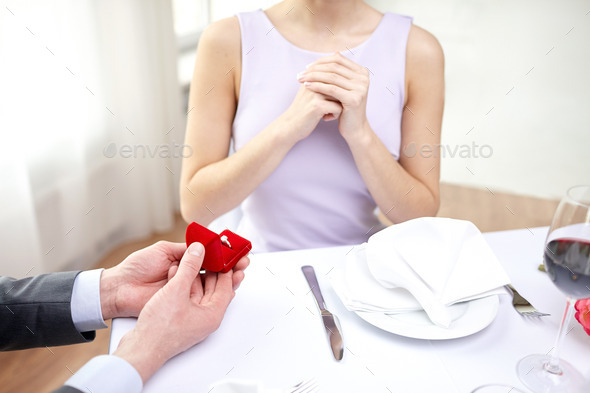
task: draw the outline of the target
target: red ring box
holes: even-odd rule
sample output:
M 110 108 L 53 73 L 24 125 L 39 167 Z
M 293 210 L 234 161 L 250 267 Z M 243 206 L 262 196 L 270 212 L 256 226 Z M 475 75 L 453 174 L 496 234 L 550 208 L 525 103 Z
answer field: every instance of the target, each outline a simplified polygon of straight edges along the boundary
M 219 235 L 195 222 L 188 225 L 186 232 L 186 243 L 187 247 L 194 242 L 199 242 L 205 246 L 205 255 L 202 268 L 209 271 L 226 273 L 234 267 L 241 258 L 248 254 L 251 250 L 252 246 L 250 241 L 228 230 L 224 230 Z M 231 247 L 220 240 L 222 236 L 226 236 Z

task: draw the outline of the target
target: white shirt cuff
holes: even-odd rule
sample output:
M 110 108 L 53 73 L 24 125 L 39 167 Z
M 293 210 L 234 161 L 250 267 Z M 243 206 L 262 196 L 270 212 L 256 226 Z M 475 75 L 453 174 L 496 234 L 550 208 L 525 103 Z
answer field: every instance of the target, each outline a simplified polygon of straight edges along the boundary
M 143 388 L 143 383 L 139 374 L 134 367 L 122 358 L 112 355 L 101 355 L 93 358 L 64 383 L 65 385 L 73 387 L 85 393 L 140 393 Z
M 95 270 L 85 271 L 78 274 L 74 282 L 71 300 L 71 313 L 73 322 L 76 328 L 80 332 L 86 332 L 109 327 L 105 323 L 102 314 L 100 296 L 100 280 L 103 269 L 97 269 Z

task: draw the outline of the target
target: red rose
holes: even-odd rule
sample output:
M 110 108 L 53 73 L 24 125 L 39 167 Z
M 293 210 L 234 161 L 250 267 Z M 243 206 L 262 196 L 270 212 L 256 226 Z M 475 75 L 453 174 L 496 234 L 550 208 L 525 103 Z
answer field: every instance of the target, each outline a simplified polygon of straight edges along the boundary
M 576 302 L 575 305 L 576 312 L 575 317 L 583 327 L 586 333 L 590 336 L 590 299 L 581 299 Z

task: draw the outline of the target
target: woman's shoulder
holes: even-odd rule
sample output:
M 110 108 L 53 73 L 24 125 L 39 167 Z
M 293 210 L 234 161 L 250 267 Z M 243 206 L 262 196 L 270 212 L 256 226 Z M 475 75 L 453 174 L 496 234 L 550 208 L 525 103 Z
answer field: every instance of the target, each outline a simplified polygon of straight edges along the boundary
M 205 29 L 201 35 L 199 45 L 211 46 L 217 48 L 218 51 L 226 52 L 231 51 L 229 52 L 237 51 L 239 54 L 240 46 L 240 27 L 238 19 L 236 16 L 232 16 L 212 22 Z
M 409 32 L 406 51 L 406 72 L 405 76 L 406 88 L 406 102 L 417 93 L 419 96 L 430 95 L 434 92 L 444 90 L 444 56 L 442 48 L 438 40 L 431 33 L 420 27 L 412 25 Z
M 443 66 L 444 60 L 444 56 L 442 47 L 436 37 L 426 30 L 416 25 L 412 24 L 409 31 L 406 52 L 408 66 L 417 65 L 417 63 L 422 63 L 426 62 L 429 64 Z
M 213 22 L 202 32 L 197 49 L 197 57 L 195 65 L 195 73 L 199 73 L 204 78 L 211 78 L 212 75 L 218 75 L 219 72 L 229 72 L 233 70 L 233 78 L 223 78 L 224 83 L 227 83 L 226 87 L 228 92 L 235 88 L 235 86 L 239 86 L 239 79 L 241 52 L 241 43 L 239 22 L 236 17 L 230 17 Z M 219 90 L 222 88 L 220 83 L 215 83 Z

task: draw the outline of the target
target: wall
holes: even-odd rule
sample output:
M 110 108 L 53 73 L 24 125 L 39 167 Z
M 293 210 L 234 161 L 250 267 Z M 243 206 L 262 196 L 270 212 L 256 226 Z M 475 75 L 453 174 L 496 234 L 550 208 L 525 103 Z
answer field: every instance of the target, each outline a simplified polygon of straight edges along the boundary
M 391 11 L 414 16 L 414 22 L 436 35 L 444 48 L 446 60 L 446 105 L 443 128 L 442 180 L 446 182 L 541 197 L 558 198 L 572 185 L 590 182 L 590 43 L 590 1 L 508 0 L 487 1 L 479 0 L 404 0 L 396 1 L 370 0 L 369 4 L 382 11 Z M 245 10 L 268 7 L 277 1 L 236 1 L 211 1 L 211 16 L 214 20 Z

